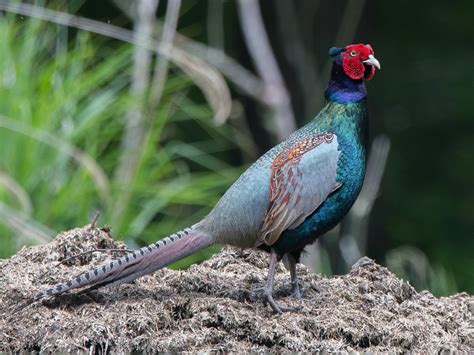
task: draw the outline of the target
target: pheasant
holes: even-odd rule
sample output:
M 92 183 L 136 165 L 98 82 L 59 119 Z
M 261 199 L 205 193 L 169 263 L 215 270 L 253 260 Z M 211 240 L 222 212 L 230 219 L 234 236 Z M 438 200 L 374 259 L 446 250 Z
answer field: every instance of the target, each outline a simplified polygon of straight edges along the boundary
M 87 291 L 105 286 L 126 283 L 164 267 L 169 264 L 213 244 L 226 244 L 244 248 L 259 248 L 269 252 L 269 272 L 263 292 L 266 301 L 276 313 L 286 311 L 274 301 L 272 294 L 276 264 L 284 257 L 288 260 L 293 296 L 302 297 L 296 271 L 296 264 L 304 247 L 335 226 L 349 210 L 359 193 L 365 174 L 368 117 L 366 103 L 366 89 L 363 79 L 371 80 L 380 65 L 371 46 L 367 44 L 356 44 L 340 48 L 331 48 L 328 53 L 333 59 L 331 75 L 325 94 L 327 102 L 318 115 L 306 125 L 292 134 L 284 141 L 270 150 L 249 167 L 227 191 L 208 215 L 199 222 L 192 226 L 62 283 L 36 295 L 29 301 L 34 302 L 46 297 L 61 294 L 72 289 L 88 286 Z

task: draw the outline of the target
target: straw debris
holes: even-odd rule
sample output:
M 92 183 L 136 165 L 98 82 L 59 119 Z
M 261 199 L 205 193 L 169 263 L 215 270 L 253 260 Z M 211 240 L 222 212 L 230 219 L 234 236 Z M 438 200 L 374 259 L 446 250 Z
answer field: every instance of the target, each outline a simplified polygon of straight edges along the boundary
M 154 351 L 327 351 L 439 352 L 445 350 L 474 351 L 473 325 L 474 297 L 464 293 L 437 299 L 427 291 L 417 292 L 414 288 L 368 258 L 359 259 L 347 275 L 326 278 L 311 272 L 304 266 L 299 268 L 300 279 L 305 290 L 305 299 L 297 300 L 289 297 L 289 273 L 279 264 L 275 287 L 275 298 L 281 305 L 300 308 L 295 312 L 276 315 L 262 304 L 259 288 L 264 285 L 267 269 L 267 255 L 260 251 L 240 250 L 227 247 L 207 261 L 183 271 L 164 269 L 129 284 L 81 295 L 69 294 L 33 304 L 17 312 L 12 311 L 38 291 L 65 280 L 120 254 L 88 253 L 64 263 L 59 262 L 76 254 L 95 249 L 125 249 L 125 244 L 112 240 L 107 229 L 88 226 L 60 234 L 49 244 L 21 249 L 12 259 L 0 260 L 0 351 L 26 351 L 65 352 L 76 351 L 107 352 Z

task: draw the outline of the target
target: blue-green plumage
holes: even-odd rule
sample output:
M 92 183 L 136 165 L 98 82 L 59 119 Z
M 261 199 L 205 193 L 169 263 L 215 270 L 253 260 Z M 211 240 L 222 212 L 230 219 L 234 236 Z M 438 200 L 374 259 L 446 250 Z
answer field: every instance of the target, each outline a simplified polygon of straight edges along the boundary
M 336 178 L 342 186 L 331 194 L 320 207 L 307 218 L 301 225 L 294 229 L 284 231 L 277 242 L 273 246 L 279 255 L 283 255 L 289 252 L 301 250 L 306 245 L 312 242 L 318 237 L 334 227 L 346 214 L 359 194 L 364 179 L 366 159 L 367 127 L 367 116 L 366 101 L 363 99 L 356 102 L 329 102 L 327 106 L 307 127 L 309 132 L 328 131 L 337 134 L 340 153 Z

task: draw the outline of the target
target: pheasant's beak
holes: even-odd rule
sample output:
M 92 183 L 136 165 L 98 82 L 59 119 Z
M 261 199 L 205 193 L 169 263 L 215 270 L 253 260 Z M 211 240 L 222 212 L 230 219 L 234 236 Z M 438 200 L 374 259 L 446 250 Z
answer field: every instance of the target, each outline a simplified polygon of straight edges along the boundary
M 367 64 L 372 65 L 379 69 L 380 71 L 381 67 L 379 61 L 371 54 L 370 54 L 367 60 L 363 61 L 364 64 Z

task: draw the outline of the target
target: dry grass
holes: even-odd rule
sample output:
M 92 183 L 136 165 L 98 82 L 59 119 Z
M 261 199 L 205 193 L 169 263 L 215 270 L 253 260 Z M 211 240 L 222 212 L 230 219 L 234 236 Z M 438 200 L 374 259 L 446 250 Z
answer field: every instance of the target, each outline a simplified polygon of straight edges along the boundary
M 418 293 L 407 283 L 398 279 L 385 268 L 366 258 L 361 259 L 347 275 L 327 278 L 311 273 L 304 266 L 299 269 L 303 286 L 306 290 L 305 299 L 300 301 L 289 298 L 288 272 L 279 265 L 275 290 L 276 299 L 284 305 L 301 307 L 297 312 L 276 315 L 261 303 L 258 288 L 262 287 L 266 278 L 267 256 L 260 252 L 226 248 L 208 261 L 184 271 L 161 270 L 153 275 L 144 277 L 131 284 L 99 291 L 89 295 L 68 295 L 34 304 L 16 313 L 11 311 L 39 290 L 66 279 L 104 261 L 108 256 L 97 253 L 82 256 L 77 260 L 56 266 L 58 262 L 83 251 L 99 248 L 124 248 L 123 244 L 112 241 L 106 229 L 90 228 L 86 227 L 61 234 L 50 244 L 23 249 L 13 258 L 0 261 L 0 351 L 73 351 L 82 350 L 102 352 L 214 350 L 231 351 L 344 351 L 437 352 L 443 350 L 474 351 L 473 322 L 474 297 L 464 293 L 445 298 L 436 298 L 426 291 Z

